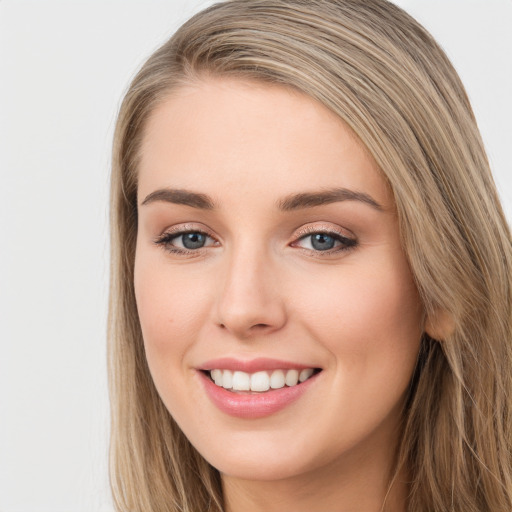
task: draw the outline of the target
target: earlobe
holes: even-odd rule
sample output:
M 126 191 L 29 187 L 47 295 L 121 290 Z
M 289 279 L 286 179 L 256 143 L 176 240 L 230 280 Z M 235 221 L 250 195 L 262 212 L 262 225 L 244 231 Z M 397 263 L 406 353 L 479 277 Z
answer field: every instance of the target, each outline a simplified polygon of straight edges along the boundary
M 436 310 L 433 314 L 427 315 L 424 327 L 424 331 L 432 338 L 439 341 L 443 341 L 452 335 L 455 329 L 455 322 L 452 314 L 445 310 Z

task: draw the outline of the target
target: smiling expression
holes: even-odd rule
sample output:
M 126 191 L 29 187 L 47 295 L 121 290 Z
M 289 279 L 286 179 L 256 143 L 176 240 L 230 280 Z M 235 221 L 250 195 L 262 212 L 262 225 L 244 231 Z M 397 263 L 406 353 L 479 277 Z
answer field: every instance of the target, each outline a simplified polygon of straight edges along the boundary
M 286 88 L 236 80 L 209 78 L 174 91 L 153 113 L 146 126 L 140 160 L 138 194 L 138 233 L 135 266 L 135 291 L 148 364 L 157 389 L 165 405 L 197 450 L 223 474 L 256 479 L 282 479 L 335 467 L 339 472 L 353 466 L 353 460 L 386 466 L 395 443 L 401 410 L 417 357 L 422 330 L 422 307 L 401 243 L 392 194 L 375 161 L 351 130 L 336 116 L 311 98 Z

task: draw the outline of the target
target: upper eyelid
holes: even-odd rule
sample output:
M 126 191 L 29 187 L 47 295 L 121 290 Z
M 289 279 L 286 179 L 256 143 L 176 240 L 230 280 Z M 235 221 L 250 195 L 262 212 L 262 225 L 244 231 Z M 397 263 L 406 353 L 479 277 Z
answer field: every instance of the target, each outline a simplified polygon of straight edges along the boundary
M 212 238 L 216 239 L 218 238 L 211 230 L 204 226 L 200 226 L 195 224 L 188 224 L 184 223 L 176 226 L 172 226 L 167 228 L 163 230 L 159 236 L 160 237 L 167 235 L 174 235 L 178 236 L 185 233 L 196 232 L 204 234 Z
M 325 225 L 314 225 L 310 224 L 296 230 L 294 234 L 294 238 L 299 238 L 313 234 L 317 233 L 334 234 L 339 236 L 343 238 L 356 239 L 355 235 L 349 230 L 345 228 L 329 226 Z
M 296 241 L 311 234 L 322 233 L 333 235 L 337 235 L 342 238 L 356 240 L 356 236 L 348 229 L 323 223 L 319 224 L 313 223 L 309 223 L 295 230 L 291 236 L 292 242 Z M 213 231 L 203 225 L 190 223 L 177 224 L 179 225 L 169 227 L 162 231 L 156 238 L 156 240 L 160 240 L 166 236 L 178 237 L 181 235 L 192 232 L 197 232 L 205 235 L 219 242 L 222 237 L 217 236 Z

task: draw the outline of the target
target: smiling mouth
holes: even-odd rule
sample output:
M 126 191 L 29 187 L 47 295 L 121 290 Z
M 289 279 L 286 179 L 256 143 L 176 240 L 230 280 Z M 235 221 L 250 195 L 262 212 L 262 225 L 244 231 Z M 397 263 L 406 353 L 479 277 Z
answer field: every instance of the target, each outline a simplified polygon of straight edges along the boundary
M 258 371 L 253 373 L 249 373 L 242 371 L 233 371 L 225 369 L 214 369 L 202 372 L 206 375 L 219 387 L 235 393 L 262 393 L 287 387 L 293 387 L 301 384 L 320 372 L 321 368 L 307 368 L 303 369 L 278 369 L 270 371 Z

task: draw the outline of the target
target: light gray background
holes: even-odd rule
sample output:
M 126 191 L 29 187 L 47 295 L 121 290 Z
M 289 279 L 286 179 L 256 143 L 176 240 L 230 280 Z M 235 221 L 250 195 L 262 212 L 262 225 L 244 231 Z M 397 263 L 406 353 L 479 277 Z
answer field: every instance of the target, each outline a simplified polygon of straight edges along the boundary
M 0 483 L 0 512 L 106 512 L 112 510 L 108 492 L 107 463 L 108 411 L 105 363 L 105 329 L 108 277 L 107 205 L 110 144 L 115 117 L 122 93 L 141 62 L 188 16 L 211 1 L 99 1 L 1 0 L 0 5 Z M 512 140 L 512 30 L 512 0 L 396 0 L 427 27 L 447 51 L 465 83 L 482 132 L 508 216 L 512 219 L 512 182 L 509 153 Z

